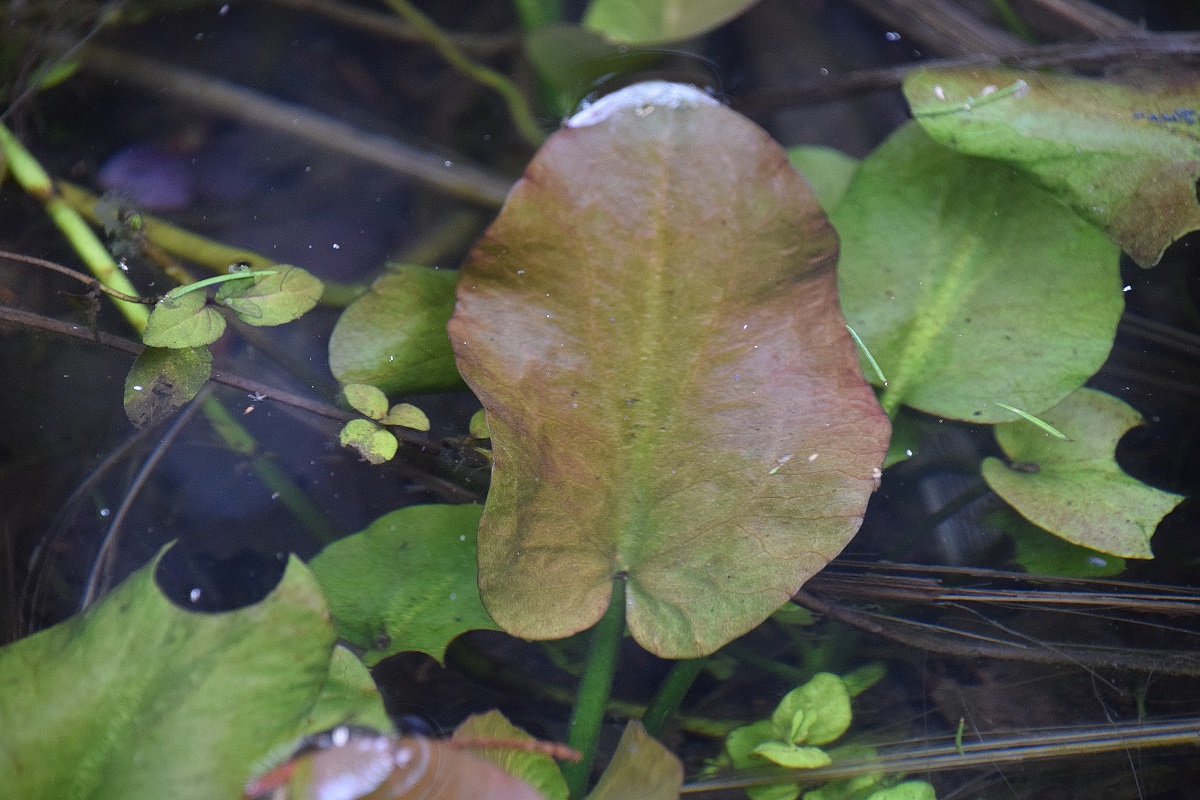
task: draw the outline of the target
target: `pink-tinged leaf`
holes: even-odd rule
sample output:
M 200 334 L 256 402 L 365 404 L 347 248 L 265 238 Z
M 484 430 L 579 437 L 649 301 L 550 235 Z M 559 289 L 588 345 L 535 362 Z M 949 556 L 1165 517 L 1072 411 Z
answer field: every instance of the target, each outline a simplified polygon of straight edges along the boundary
M 484 603 L 504 630 L 530 639 L 563 637 L 593 625 L 608 605 L 613 575 L 628 574 L 628 625 L 639 643 L 661 656 L 686 657 L 709 653 L 758 624 L 840 551 L 857 530 L 886 447 L 889 425 L 863 379 L 836 300 L 836 236 L 808 187 L 767 133 L 697 90 L 662 82 L 639 84 L 604 98 L 576 116 L 543 147 L 464 267 L 450 331 L 460 370 L 487 410 L 496 462 L 479 538 L 480 584 Z

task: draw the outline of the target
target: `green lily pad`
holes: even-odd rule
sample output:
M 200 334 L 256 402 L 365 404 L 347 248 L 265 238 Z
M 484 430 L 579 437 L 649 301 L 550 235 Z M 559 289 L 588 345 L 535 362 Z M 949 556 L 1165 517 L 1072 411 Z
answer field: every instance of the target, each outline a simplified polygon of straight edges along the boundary
M 330 337 L 329 350 L 330 370 L 341 383 L 370 383 L 391 395 L 458 390 L 465 386 L 455 367 L 454 358 L 446 332 L 446 324 L 453 312 L 455 287 L 458 276 L 457 272 L 410 265 L 391 267 L 388 273 L 376 280 L 370 290 L 353 301 L 343 312 Z
M 1124 473 L 1114 459 L 1116 446 L 1122 435 L 1143 422 L 1139 414 L 1122 400 L 1092 389 L 1082 389 L 1040 416 L 1071 438 L 1063 442 L 1023 420 L 995 427 L 996 437 L 1010 464 L 993 457 L 985 460 L 981 471 L 988 485 L 1026 519 L 1069 542 L 1104 553 L 1125 558 L 1152 558 L 1150 540 L 1160 520 L 1184 498 L 1143 484 Z
M 903 89 L 917 121 L 940 142 L 964 153 L 1001 159 L 1020 167 L 1071 205 L 1081 215 L 1103 229 L 1143 267 L 1156 265 L 1166 247 L 1184 234 L 1200 228 L 1200 208 L 1195 187 L 1200 175 L 1200 136 L 1196 131 L 1200 109 L 1200 84 L 1182 85 L 1165 80 L 1157 87 L 1127 86 L 1112 82 L 990 67 L 920 70 L 907 76 Z
M 311 567 L 325 589 L 340 636 L 364 651 L 363 659 L 369 666 L 397 652 L 422 651 L 441 661 L 450 642 L 464 631 L 479 629 L 497 629 L 478 597 L 475 536 L 482 507 L 475 505 L 430 505 L 405 507 L 377 519 L 365 530 L 329 545 L 311 561 Z
M 398 441 L 392 433 L 365 419 L 356 419 L 346 423 L 338 435 L 341 446 L 350 448 L 358 453 L 360 458 L 372 464 L 381 464 L 393 459 L 398 449 Z
M 166 296 L 156 304 L 149 317 L 143 335 L 143 342 L 150 347 L 179 348 L 191 348 L 204 346 L 217 340 L 225 330 L 226 322 L 217 310 L 208 305 L 206 292 L 202 291 L 188 293 L 176 298 Z
M 208 348 L 203 346 L 191 348 L 169 348 L 147 347 L 136 358 L 126 378 L 123 403 L 126 415 L 135 426 L 140 427 L 159 419 L 192 400 L 210 376 L 212 356 Z
M 534 788 L 547 800 L 567 800 L 568 790 L 566 782 L 559 767 L 551 757 L 545 754 L 509 748 L 480 748 L 470 747 L 468 752 L 480 759 L 491 762 L 509 774 L 518 777 Z M 451 741 L 461 742 L 477 739 L 531 741 L 533 737 L 507 720 L 499 710 L 470 716 L 455 729 Z
M 86 613 L 0 649 L 0 718 L 15 721 L 0 739 L 0 777 L 5 793 L 14 797 L 146 799 L 238 797 L 253 766 L 272 749 L 312 730 L 306 728 L 329 674 L 335 635 L 319 586 L 301 562 L 293 556 L 279 586 L 260 603 L 224 614 L 191 613 L 172 604 L 154 584 L 156 561 L 138 571 Z M 378 694 L 345 704 L 327 695 L 321 722 L 382 714 Z
M 556 112 L 565 115 L 571 113 L 583 98 L 593 91 L 600 80 L 615 74 L 620 75 L 648 68 L 663 58 L 663 53 L 634 49 L 610 41 L 596 31 L 565 23 L 551 23 L 529 31 L 525 36 L 525 51 L 540 80 L 550 95 Z
M 710 653 L 763 621 L 844 547 L 857 529 L 886 447 L 888 424 L 858 369 L 856 352 L 836 303 L 836 237 L 807 185 L 764 131 L 694 88 L 652 81 L 609 95 L 577 115 L 545 144 L 462 270 L 457 309 L 449 327 L 461 371 L 487 410 L 495 462 L 479 539 L 480 586 L 486 606 L 505 631 L 532 639 L 563 637 L 593 625 L 608 606 L 614 575 L 628 575 L 627 625 L 640 644 L 660 656 L 684 659 Z
M 324 288 L 322 282 L 306 270 L 294 266 L 278 265 L 274 274 L 260 275 L 244 280 L 238 280 L 222 283 L 215 296 L 217 302 L 230 308 L 242 321 L 254 326 L 276 326 L 295 320 L 314 307 L 319 300 Z
M 583 26 L 604 34 L 609 40 L 626 44 L 658 44 L 691 38 L 713 29 L 733 18 L 757 2 L 757 0 L 592 0 L 584 16 Z
M 995 161 L 961 155 L 939 145 L 912 123 L 898 130 L 860 166 L 845 197 L 831 215 L 842 238 L 841 299 L 848 320 L 879 363 L 888 381 L 880 399 L 891 412 L 902 404 L 943 417 L 990 423 L 1011 420 L 1014 415 L 994 403 L 1003 403 L 1036 414 L 1060 402 L 1099 369 L 1108 355 L 1123 307 L 1118 251 L 1102 234 L 1012 168 Z
M 682 764 L 672 753 L 647 733 L 640 722 L 632 719 L 626 726 L 613 757 L 597 785 L 586 800 L 676 800 L 680 796 L 683 774 Z

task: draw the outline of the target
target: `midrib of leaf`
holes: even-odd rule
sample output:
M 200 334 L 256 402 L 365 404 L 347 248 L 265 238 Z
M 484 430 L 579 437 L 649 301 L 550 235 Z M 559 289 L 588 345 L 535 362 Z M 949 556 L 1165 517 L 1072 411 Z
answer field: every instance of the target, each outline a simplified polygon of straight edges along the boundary
M 909 329 L 897 365 L 883 365 L 890 380 L 880 397 L 880 403 L 889 418 L 894 418 L 910 386 L 920 380 L 933 344 L 949 323 L 951 318 L 969 289 L 969 269 L 980 244 L 978 237 L 972 235 L 961 240 L 947 269 L 930 294 L 926 309 L 916 315 L 913 325 Z
M 658 427 L 669 423 L 660 417 L 667 407 L 664 402 L 677 386 L 665 380 L 672 366 L 665 362 L 663 334 L 670 330 L 666 317 L 672 310 L 665 300 L 664 287 L 670 283 L 665 269 L 670 260 L 668 253 L 670 242 L 664 246 L 663 237 L 666 227 L 664 202 L 651 203 L 650 225 L 653 245 L 644 255 L 650 268 L 642 271 L 646 279 L 639 292 L 639 317 L 635 323 L 637 334 L 630 353 L 628 398 L 636 398 L 637 402 L 627 406 L 618 427 L 619 447 L 626 448 L 626 435 L 632 433 L 628 447 L 628 478 L 635 482 L 652 469 L 659 437 Z M 651 530 L 651 495 L 645 486 L 631 485 L 623 494 L 626 506 L 619 522 L 621 534 L 616 552 L 619 557 L 637 552 L 637 543 L 644 542 Z M 646 180 L 647 191 L 657 198 L 670 197 L 670 173 L 661 166 L 653 180 Z M 626 570 L 631 565 L 618 563 L 615 569 Z

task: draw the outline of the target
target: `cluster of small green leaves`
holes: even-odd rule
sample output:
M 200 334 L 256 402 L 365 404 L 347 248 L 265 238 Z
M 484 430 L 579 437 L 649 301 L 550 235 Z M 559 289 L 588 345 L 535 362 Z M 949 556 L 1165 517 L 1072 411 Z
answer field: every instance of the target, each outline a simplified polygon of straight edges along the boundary
M 324 290 L 321 281 L 302 268 L 284 265 L 273 269 L 248 271 L 235 265 L 230 273 L 178 287 L 160 299 L 151 312 L 143 333 L 145 348 L 135 361 L 126 380 L 124 399 L 126 414 L 136 425 L 143 425 L 191 400 L 210 376 L 212 356 L 208 346 L 219 339 L 225 331 L 226 321 L 218 306 L 226 309 L 244 323 L 255 326 L 276 326 L 295 320 L 315 306 Z M 213 284 L 219 286 L 211 299 L 206 289 Z
M 843 677 L 828 673 L 819 673 L 806 683 L 785 695 L 770 718 L 732 730 L 726 737 L 727 762 L 738 768 L 751 769 L 770 763 L 793 769 L 809 769 L 827 766 L 839 759 L 867 760 L 874 756 L 874 748 L 859 744 L 847 744 L 828 750 L 823 747 L 842 737 L 852 722 L 851 698 L 882 678 L 882 666 L 870 665 Z M 934 787 L 923 781 L 898 781 L 881 773 L 868 773 L 854 777 L 835 780 L 803 794 L 804 800 L 934 800 Z M 801 787 L 795 784 L 782 783 L 748 788 L 746 793 L 754 800 L 796 800 L 801 794 Z M 724 765 L 722 759 L 711 765 L 714 769 Z

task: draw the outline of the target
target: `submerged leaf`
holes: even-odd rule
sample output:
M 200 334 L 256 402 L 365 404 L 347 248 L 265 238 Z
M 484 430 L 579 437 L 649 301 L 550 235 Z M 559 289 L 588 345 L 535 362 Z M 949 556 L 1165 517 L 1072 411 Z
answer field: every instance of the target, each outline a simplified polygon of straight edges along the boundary
M 940 142 L 964 153 L 1004 160 L 1020 167 L 1105 231 L 1143 267 L 1155 265 L 1168 245 L 1188 232 L 1200 229 L 1200 210 L 1195 186 L 1200 176 L 1200 86 L 1163 84 L 1156 88 L 1125 86 L 1118 83 L 993 67 L 920 70 L 907 76 L 903 89 L 917 121 Z
M 526 638 L 559 638 L 593 625 L 607 607 L 614 575 L 628 574 L 628 625 L 639 643 L 659 655 L 676 658 L 707 654 L 761 622 L 842 549 L 857 529 L 887 442 L 888 425 L 861 373 L 836 300 L 836 237 L 807 186 L 765 132 L 691 87 L 647 82 L 612 94 L 580 113 L 546 143 L 465 265 L 450 330 L 461 370 L 486 409 L 496 459 L 480 534 L 480 584 L 486 605 L 505 630 Z
M 362 659 L 370 666 L 397 652 L 421 651 L 441 661 L 450 642 L 466 630 L 497 628 L 479 601 L 475 538 L 481 507 L 477 505 L 410 506 L 380 517 L 364 530 L 327 546 L 310 564 L 325 590 L 340 636 L 365 651 Z
M 176 298 L 166 296 L 156 304 L 149 317 L 143 336 L 143 342 L 150 347 L 181 348 L 201 347 L 217 340 L 225 330 L 226 322 L 219 312 L 207 304 L 207 294 L 203 291 L 188 293 Z
M 631 720 L 627 724 L 613 757 L 594 790 L 588 795 L 587 800 L 677 800 L 682 784 L 683 771 L 680 761 L 660 743 L 648 734 L 639 721 Z
M 457 272 L 406 265 L 392 268 L 375 282 L 370 290 L 351 303 L 342 314 L 331 335 L 329 345 L 330 370 L 340 382 L 371 384 L 390 394 L 433 392 L 461 389 L 464 385 L 456 369 L 445 326 L 453 310 Z
M 807 180 L 821 205 L 827 210 L 835 208 L 844 196 L 861 161 L 832 148 L 817 146 L 799 146 L 787 149 L 789 161 Z
M 261 602 L 230 613 L 191 613 L 172 604 L 155 585 L 155 562 L 143 568 L 85 613 L 0 650 L 0 719 L 13 721 L 0 739 L 0 783 L 9 797 L 153 800 L 168 795 L 181 800 L 237 797 L 252 766 L 278 745 L 311 731 L 304 727 L 327 678 L 335 636 L 320 589 L 305 566 L 293 556 L 279 586 Z M 331 697 L 321 716 L 341 722 L 364 707 L 360 699 L 339 711 Z M 381 712 L 377 694 L 368 705 Z
M 278 265 L 272 274 L 262 274 L 246 280 L 236 280 L 223 283 L 215 296 L 216 301 L 230 308 L 242 321 L 255 326 L 276 326 L 295 320 L 314 307 L 320 298 L 324 288 L 322 282 L 305 270 L 294 266 Z
M 1027 519 L 1067 541 L 1108 554 L 1129 558 L 1152 558 L 1149 541 L 1161 519 L 1181 501 L 1182 497 L 1150 487 L 1124 473 L 1114 459 L 1116 446 L 1122 435 L 1143 422 L 1139 414 L 1122 400 L 1085 387 L 1041 416 L 1071 438 L 1062 442 L 1024 420 L 995 427 L 999 444 L 1011 462 L 1011 466 L 996 458 L 985 459 L 982 470 L 987 484 Z
M 627 44 L 645 44 L 670 42 L 690 38 L 716 28 L 756 3 L 758 0 L 592 0 L 584 17 L 584 26 L 604 34 L 611 41 Z
M 126 379 L 123 399 L 126 415 L 135 426 L 141 427 L 170 413 L 192 400 L 210 376 L 212 356 L 207 347 L 179 348 L 145 347 L 135 360 Z
M 860 166 L 844 199 L 831 214 L 842 239 L 841 298 L 848 321 L 863 340 L 889 380 L 880 399 L 890 411 L 902 404 L 936 415 L 974 422 L 1004 422 L 1014 416 L 995 403 L 1004 403 L 1037 414 L 1061 401 L 1099 369 L 1109 352 L 1123 307 L 1117 250 L 1104 236 L 1036 185 L 999 162 L 960 155 L 939 145 L 912 123 L 896 132 Z

